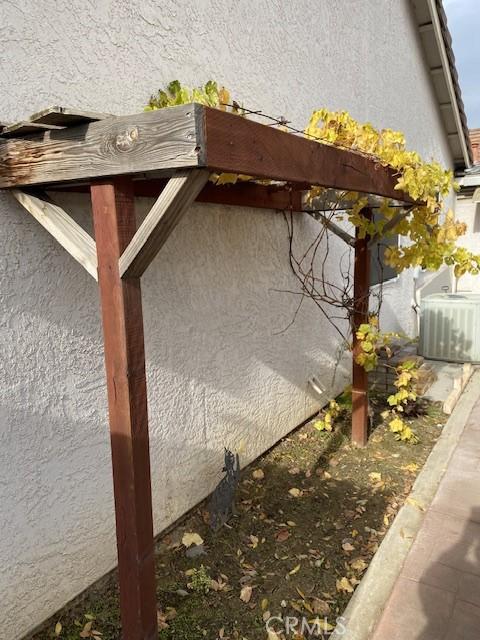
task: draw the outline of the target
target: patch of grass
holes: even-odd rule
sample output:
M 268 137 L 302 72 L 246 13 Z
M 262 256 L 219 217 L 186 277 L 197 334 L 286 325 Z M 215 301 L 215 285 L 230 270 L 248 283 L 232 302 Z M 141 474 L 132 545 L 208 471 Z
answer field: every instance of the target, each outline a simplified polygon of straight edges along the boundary
M 386 399 L 376 394 L 372 399 L 376 424 L 366 449 L 353 448 L 348 437 L 350 417 L 348 398 L 344 403 L 346 412 L 332 433 L 319 432 L 309 423 L 291 434 L 242 473 L 237 502 L 238 514 L 216 534 L 210 530 L 204 505 L 188 516 L 178 528 L 158 541 L 156 563 L 158 607 L 160 612 L 171 612 L 159 633 L 160 640 L 217 640 L 221 631 L 229 639 L 266 640 L 264 615 L 311 616 L 312 607 L 320 607 L 332 621 L 341 614 L 395 516 L 408 495 L 446 420 L 439 406 L 429 403 L 408 421 L 420 437 L 420 444 L 413 445 L 397 441 L 387 427 L 378 421 Z M 102 632 L 104 640 L 117 640 L 120 636 L 117 589 L 114 576 L 88 591 L 83 598 L 54 617 L 38 632 L 30 636 L 29 640 L 52 639 L 56 621 L 60 619 L 64 628 L 60 637 L 69 640 L 78 640 L 81 628 L 74 623 L 87 611 L 95 616 L 95 628 Z M 180 543 L 183 531 L 196 532 L 203 538 L 206 554 L 190 559 Z M 250 597 L 239 598 L 244 586 L 251 587 Z M 206 589 L 211 578 L 217 581 L 217 589 Z M 251 475 L 254 469 L 261 469 L 264 474 Z

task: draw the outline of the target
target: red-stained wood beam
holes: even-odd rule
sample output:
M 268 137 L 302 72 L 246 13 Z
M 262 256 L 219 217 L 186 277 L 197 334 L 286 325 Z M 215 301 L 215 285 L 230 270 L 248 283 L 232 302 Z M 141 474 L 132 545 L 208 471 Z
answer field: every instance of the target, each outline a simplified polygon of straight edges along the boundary
M 245 182 L 241 182 L 233 185 L 221 185 L 207 184 L 197 198 L 198 202 L 212 203 L 217 204 L 281 210 L 285 210 L 302 211 L 302 192 L 291 187 L 278 187 Z
M 402 192 L 395 189 L 398 179 L 393 170 L 383 166 L 372 158 L 354 151 L 322 143 L 276 129 L 243 117 L 205 106 L 204 113 L 205 165 L 214 171 L 242 174 L 294 183 L 304 183 L 351 191 L 356 191 L 378 195 L 411 202 L 411 199 Z
M 362 447 L 367 444 L 368 436 L 369 414 L 368 383 L 368 374 L 363 367 L 356 363 L 355 358 L 361 352 L 360 342 L 357 338 L 356 333 L 361 324 L 368 323 L 369 315 L 370 269 L 370 260 L 369 237 L 360 238 L 357 227 L 356 232 L 354 270 L 354 303 L 353 330 L 353 354 L 352 377 L 352 443 Z M 371 209 L 365 209 L 361 212 L 366 218 L 370 219 L 372 215 Z
M 235 184 L 217 185 L 209 183 L 204 187 L 196 199 L 197 202 L 265 209 L 282 210 L 291 208 L 295 211 L 302 211 L 302 191 L 308 189 L 308 185 L 301 185 L 301 188 L 297 188 L 298 185 L 289 186 L 265 185 L 249 182 L 240 182 Z M 168 182 L 168 178 L 157 178 L 148 180 L 133 180 L 135 196 L 140 197 L 157 198 Z M 88 185 L 56 186 L 51 191 L 84 193 L 89 191 Z
M 102 312 L 115 502 L 120 591 L 120 600 L 123 640 L 158 640 L 155 585 L 153 529 L 144 343 L 140 278 L 120 279 L 118 259 L 136 232 L 133 185 L 129 178 L 116 178 L 91 185 L 92 206 L 98 259 L 98 275 Z

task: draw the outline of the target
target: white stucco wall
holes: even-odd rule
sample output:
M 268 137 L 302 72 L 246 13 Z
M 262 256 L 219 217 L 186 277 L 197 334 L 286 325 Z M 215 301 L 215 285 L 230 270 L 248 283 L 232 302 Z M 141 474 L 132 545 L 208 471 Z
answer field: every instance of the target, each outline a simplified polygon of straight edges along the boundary
M 449 165 L 449 154 L 406 0 L 274 1 L 72 0 L 69 4 L 45 0 L 13 0 L 0 3 L 0 120 L 13 121 L 53 103 L 121 114 L 140 110 L 152 91 L 176 77 L 189 86 L 214 78 L 228 86 L 239 100 L 304 126 L 313 107 L 347 108 L 357 118 L 404 130 L 411 145 Z M 249 462 L 303 420 L 319 405 L 307 391 L 307 379 L 314 373 L 328 388 L 337 339 L 315 308 L 307 303 L 288 332 L 277 334 L 290 322 L 297 300 L 273 289 L 290 289 L 295 285 L 288 268 L 286 228 L 282 217 L 273 213 L 196 205 L 186 216 L 143 279 L 155 527 L 157 533 L 212 489 L 222 464 L 223 447 L 237 448 L 244 440 L 243 463 Z M 96 284 L 6 193 L 0 193 L 1 358 L 0 363 L 0 629 L 5 638 L 16 640 L 115 565 L 114 519 L 100 320 Z M 411 277 L 407 273 L 385 289 L 384 325 L 409 331 L 413 327 Z M 67 204 L 88 225 L 88 201 L 76 197 Z M 298 225 L 304 240 L 312 236 L 316 223 L 306 217 Z
M 480 204 L 473 202 L 471 197 L 464 197 L 462 193 L 459 193 L 456 202 L 455 213 L 459 221 L 464 222 L 467 226 L 467 232 L 464 236 L 460 238 L 458 244 L 464 246 L 474 253 L 478 254 L 480 245 Z M 466 274 L 458 279 L 458 291 L 480 293 L 480 277 Z

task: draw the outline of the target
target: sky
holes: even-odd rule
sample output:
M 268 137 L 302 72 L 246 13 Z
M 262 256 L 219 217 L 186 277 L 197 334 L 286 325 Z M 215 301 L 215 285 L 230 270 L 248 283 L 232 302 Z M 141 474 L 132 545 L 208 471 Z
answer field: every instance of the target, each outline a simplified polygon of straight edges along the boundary
M 449 29 L 452 36 L 453 46 L 463 99 L 469 128 L 480 128 L 480 0 L 443 0 L 444 7 L 447 17 Z

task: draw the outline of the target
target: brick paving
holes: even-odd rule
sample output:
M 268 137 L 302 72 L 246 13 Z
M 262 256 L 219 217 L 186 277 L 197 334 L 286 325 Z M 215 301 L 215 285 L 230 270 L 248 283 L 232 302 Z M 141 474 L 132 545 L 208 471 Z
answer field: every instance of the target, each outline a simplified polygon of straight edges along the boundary
M 480 401 L 477 401 L 433 501 L 426 514 L 420 530 L 412 546 L 375 632 L 372 640 L 480 640 Z

